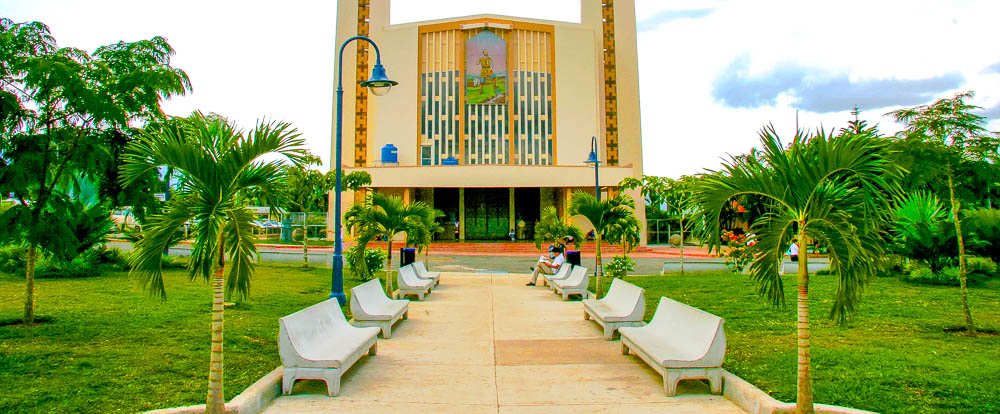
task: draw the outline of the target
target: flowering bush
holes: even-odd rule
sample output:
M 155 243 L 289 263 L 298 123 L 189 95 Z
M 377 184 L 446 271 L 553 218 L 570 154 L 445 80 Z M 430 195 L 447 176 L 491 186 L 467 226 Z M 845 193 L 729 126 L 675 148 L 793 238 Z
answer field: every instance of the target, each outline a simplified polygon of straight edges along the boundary
M 756 244 L 756 240 L 752 237 L 748 238 L 746 234 L 738 234 L 732 231 L 724 230 L 721 236 L 722 241 L 728 247 L 724 252 L 723 256 L 726 264 L 734 273 L 742 273 L 750 263 L 753 257 L 748 248 Z
M 613 257 L 610 263 L 604 264 L 605 274 L 614 278 L 623 278 L 630 272 L 634 270 L 635 262 L 631 259 L 624 255 L 618 255 Z

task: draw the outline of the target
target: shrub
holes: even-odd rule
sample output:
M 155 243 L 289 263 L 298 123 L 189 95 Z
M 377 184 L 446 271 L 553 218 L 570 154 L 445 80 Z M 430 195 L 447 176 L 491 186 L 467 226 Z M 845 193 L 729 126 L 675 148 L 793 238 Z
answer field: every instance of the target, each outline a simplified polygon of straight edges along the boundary
M 950 286 L 958 286 L 960 283 L 958 276 L 958 267 L 949 267 L 940 272 L 935 272 L 926 267 L 914 267 L 904 279 L 905 281 L 916 284 Z M 967 275 L 967 284 L 971 286 L 981 284 L 985 278 L 983 274 L 969 272 Z
M 0 271 L 11 274 L 22 272 L 26 265 L 25 260 L 27 256 L 27 247 L 16 244 L 6 245 L 0 246 Z
M 635 262 L 625 255 L 617 255 L 612 258 L 611 262 L 604 265 L 605 274 L 614 278 L 623 279 L 627 274 L 635 269 Z
M 385 251 L 381 249 L 367 249 L 361 244 L 352 247 L 345 253 L 345 259 L 347 264 L 356 278 L 360 280 L 367 281 L 373 279 L 375 274 L 384 267 L 387 255 Z
M 997 270 L 997 265 L 993 260 L 987 257 L 967 257 L 967 270 L 969 274 L 974 273 L 989 277 L 996 276 Z

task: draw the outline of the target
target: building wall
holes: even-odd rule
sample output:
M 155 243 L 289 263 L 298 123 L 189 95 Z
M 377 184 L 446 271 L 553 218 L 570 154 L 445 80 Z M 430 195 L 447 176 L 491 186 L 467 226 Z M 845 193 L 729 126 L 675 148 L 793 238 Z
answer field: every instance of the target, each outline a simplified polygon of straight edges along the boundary
M 373 187 L 494 187 L 593 188 L 593 168 L 583 163 L 591 150 L 591 137 L 597 137 L 600 160 L 607 160 L 605 104 L 604 25 L 601 0 L 581 0 L 581 23 L 568 23 L 492 15 L 479 15 L 397 25 L 389 25 L 390 0 L 360 0 L 369 3 L 369 36 L 378 44 L 388 76 L 399 82 L 386 97 L 368 96 L 367 143 L 364 153 L 368 165 L 355 165 L 354 144 L 356 83 L 354 77 L 356 64 L 354 44 L 344 52 L 343 166 L 348 170 L 363 169 L 373 175 Z M 618 164 L 601 166 L 601 185 L 614 186 L 622 177 L 642 175 L 642 160 L 634 0 L 614 0 L 615 59 L 617 102 Z M 460 30 L 457 25 L 472 22 L 512 23 L 512 31 L 498 30 L 508 42 L 508 104 L 501 107 L 480 106 L 476 109 L 463 104 L 464 41 L 476 30 Z M 337 23 L 338 43 L 357 33 L 358 0 L 339 0 Z M 542 96 L 528 96 L 513 86 L 519 74 L 545 84 Z M 501 121 L 500 133 L 487 137 L 490 141 L 470 139 L 470 128 Z M 448 87 L 446 93 L 438 93 L 438 111 L 420 111 L 435 101 L 421 95 L 422 87 L 435 85 Z M 380 166 L 381 148 L 389 143 L 398 148 L 398 166 Z M 501 148 L 492 158 L 465 153 L 485 141 Z M 530 157 L 525 148 L 529 124 L 534 142 L 547 143 L 533 148 Z M 431 145 L 430 166 L 422 167 L 421 147 Z M 539 110 L 525 111 L 521 99 L 544 103 Z M 449 155 L 459 159 L 459 167 L 437 166 Z M 644 223 L 644 210 L 639 192 L 630 192 L 639 204 L 636 212 Z M 374 64 L 375 50 L 368 50 L 369 65 Z M 355 198 L 349 194 L 344 196 L 345 209 Z M 428 73 L 438 75 L 437 81 L 427 79 Z

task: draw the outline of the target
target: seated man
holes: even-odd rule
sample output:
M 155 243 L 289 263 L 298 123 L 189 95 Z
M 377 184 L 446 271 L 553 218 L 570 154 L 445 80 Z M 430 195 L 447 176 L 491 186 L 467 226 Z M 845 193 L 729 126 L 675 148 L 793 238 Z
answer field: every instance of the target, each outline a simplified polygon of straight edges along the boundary
M 533 274 L 531 281 L 525 285 L 528 286 L 535 286 L 538 277 L 540 273 L 551 275 L 556 273 L 560 267 L 564 264 L 565 260 L 562 248 L 555 246 L 550 246 L 549 251 L 550 258 L 540 257 L 535 267 L 532 268 Z

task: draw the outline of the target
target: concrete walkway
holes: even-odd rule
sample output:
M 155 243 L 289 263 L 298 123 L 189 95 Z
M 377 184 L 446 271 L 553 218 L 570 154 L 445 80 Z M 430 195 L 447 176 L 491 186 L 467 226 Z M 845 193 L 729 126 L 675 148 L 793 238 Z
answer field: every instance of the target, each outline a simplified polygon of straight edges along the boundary
M 725 398 L 708 394 L 707 386 L 698 382 L 682 382 L 678 397 L 665 397 L 661 377 L 634 355 L 621 356 L 619 341 L 604 341 L 599 326 L 582 318 L 582 305 L 577 301 L 565 302 L 544 287 L 525 287 L 526 275 L 444 274 L 441 285 L 422 302 L 411 301 L 409 320 L 399 322 L 391 340 L 379 339 L 378 356 L 362 358 L 343 378 L 340 397 L 327 397 L 322 381 L 298 381 L 291 395 L 278 398 L 265 413 L 310 413 L 317 412 L 358 413 L 591 413 L 743 413 L 739 408 Z

